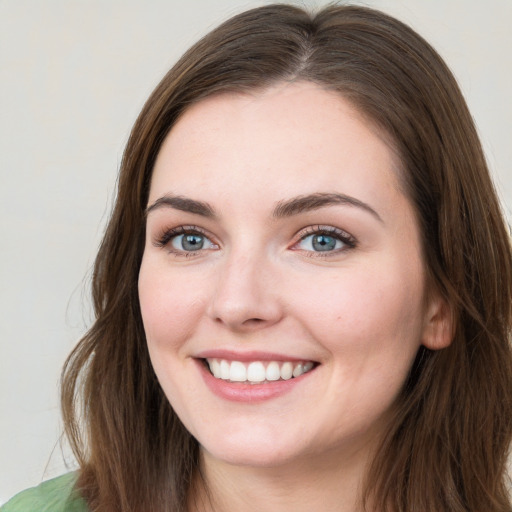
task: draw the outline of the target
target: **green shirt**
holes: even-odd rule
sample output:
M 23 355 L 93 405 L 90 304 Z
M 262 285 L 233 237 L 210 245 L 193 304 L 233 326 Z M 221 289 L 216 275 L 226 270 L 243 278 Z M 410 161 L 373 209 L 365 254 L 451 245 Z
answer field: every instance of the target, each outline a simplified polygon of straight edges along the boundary
M 36 487 L 25 490 L 15 496 L 8 502 L 4 506 L 0 507 L 0 512 L 88 512 L 88 508 L 85 502 L 79 495 L 74 488 L 77 476 L 77 473 L 69 473 L 45 482 Z

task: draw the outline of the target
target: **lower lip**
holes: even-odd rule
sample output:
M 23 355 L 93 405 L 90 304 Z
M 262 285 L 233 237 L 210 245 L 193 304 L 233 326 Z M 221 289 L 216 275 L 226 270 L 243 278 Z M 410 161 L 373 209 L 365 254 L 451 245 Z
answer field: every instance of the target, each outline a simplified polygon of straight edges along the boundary
M 287 380 L 282 380 L 261 384 L 257 384 L 235 383 L 220 379 L 214 377 L 205 366 L 202 360 L 197 360 L 200 370 L 201 376 L 210 390 L 216 395 L 224 399 L 237 402 L 259 402 L 279 397 L 291 391 L 294 387 L 298 385 L 315 370 L 312 370 L 298 377 Z

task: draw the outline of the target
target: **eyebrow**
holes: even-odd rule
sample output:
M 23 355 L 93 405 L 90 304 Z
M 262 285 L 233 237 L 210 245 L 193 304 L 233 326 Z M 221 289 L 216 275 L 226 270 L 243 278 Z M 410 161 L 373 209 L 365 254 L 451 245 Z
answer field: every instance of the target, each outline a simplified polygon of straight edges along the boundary
M 369 213 L 382 223 L 383 221 L 379 214 L 371 207 L 363 201 L 344 194 L 334 193 L 313 193 L 313 194 L 298 196 L 285 201 L 279 201 L 274 208 L 272 215 L 275 218 L 285 218 L 334 205 L 345 205 L 359 208 Z M 145 213 L 146 217 L 152 211 L 165 207 L 167 207 L 213 219 L 218 217 L 213 207 L 208 203 L 181 196 L 166 194 L 158 199 L 151 205 L 146 208 Z
M 145 213 L 146 217 L 150 212 L 164 207 L 168 207 L 209 218 L 215 218 L 217 216 L 213 207 L 207 203 L 182 196 L 178 196 L 167 194 L 158 199 L 151 205 L 146 208 Z
M 344 194 L 334 193 L 315 193 L 308 195 L 300 196 L 284 201 L 280 201 L 275 208 L 273 214 L 274 218 L 280 218 L 287 217 L 319 209 L 325 207 L 335 205 L 345 205 L 359 208 L 369 213 L 382 223 L 383 221 L 379 214 L 371 207 L 367 203 L 355 198 Z

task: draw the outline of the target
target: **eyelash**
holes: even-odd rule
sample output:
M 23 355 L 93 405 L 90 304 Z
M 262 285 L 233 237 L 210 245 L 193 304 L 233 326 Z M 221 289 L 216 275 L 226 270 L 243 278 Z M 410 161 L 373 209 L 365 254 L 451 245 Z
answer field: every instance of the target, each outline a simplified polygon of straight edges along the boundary
M 291 249 L 305 253 L 311 257 L 324 258 L 350 250 L 357 247 L 357 239 L 345 231 L 332 226 L 318 225 L 314 225 L 301 230 L 298 234 L 299 240 L 292 245 Z M 170 244 L 174 237 L 181 235 L 199 235 L 206 238 L 215 245 L 210 236 L 199 226 L 179 226 L 175 228 L 166 229 L 158 236 L 154 242 L 154 246 L 163 248 L 167 247 L 169 252 L 177 256 L 192 257 L 196 256 L 208 249 L 200 249 L 196 251 L 175 250 Z M 298 248 L 299 244 L 311 235 L 323 235 L 335 238 L 341 242 L 345 246 L 331 251 L 310 251 Z
M 182 251 L 174 249 L 170 244 L 173 238 L 182 235 L 199 235 L 211 241 L 211 236 L 206 233 L 203 229 L 197 226 L 177 226 L 179 227 L 164 230 L 156 239 L 154 243 L 155 247 L 168 248 L 169 252 L 177 256 L 193 257 L 204 251 L 201 250 L 193 251 Z
M 292 249 L 306 253 L 311 257 L 320 258 L 324 258 L 354 249 L 358 244 L 356 238 L 351 235 L 347 232 L 338 228 L 332 226 L 318 225 L 310 226 L 301 231 L 298 236 L 300 237 L 299 241 L 293 244 Z M 312 235 L 323 235 L 335 238 L 343 244 L 343 247 L 330 251 L 308 251 L 298 248 L 299 244 Z

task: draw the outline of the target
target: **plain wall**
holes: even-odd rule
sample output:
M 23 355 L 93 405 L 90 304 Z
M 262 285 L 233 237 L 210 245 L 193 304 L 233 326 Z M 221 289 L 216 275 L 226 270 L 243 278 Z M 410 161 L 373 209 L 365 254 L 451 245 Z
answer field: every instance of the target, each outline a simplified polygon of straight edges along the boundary
M 61 454 L 58 384 L 62 362 L 91 321 L 88 292 L 90 270 L 114 194 L 116 174 L 128 133 L 146 97 L 179 55 L 209 29 L 236 12 L 269 2 L 230 0 L 83 0 L 0 0 L 0 255 L 0 307 L 2 314 L 0 329 L 0 504 L 16 492 L 67 471 L 64 458 L 72 469 L 73 458 Z M 512 208 L 512 146 L 510 133 L 512 121 L 511 0 L 367 0 L 364 4 L 382 9 L 410 24 L 431 42 L 451 66 L 460 83 L 476 121 L 508 218 Z M 310 6 L 326 3 L 301 1 Z

